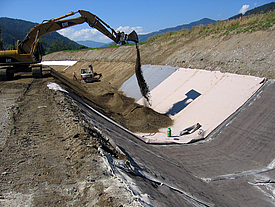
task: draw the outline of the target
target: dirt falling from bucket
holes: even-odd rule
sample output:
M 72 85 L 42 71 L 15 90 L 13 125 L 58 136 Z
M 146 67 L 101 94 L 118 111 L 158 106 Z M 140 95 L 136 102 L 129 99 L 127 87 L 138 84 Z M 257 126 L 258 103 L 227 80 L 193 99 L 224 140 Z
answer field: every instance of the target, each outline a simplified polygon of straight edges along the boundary
M 135 72 L 138 83 L 141 93 L 146 100 L 149 105 L 151 106 L 150 99 L 150 91 L 148 86 L 144 78 L 141 68 L 140 54 L 139 49 L 137 43 L 136 44 L 137 56 L 135 68 Z

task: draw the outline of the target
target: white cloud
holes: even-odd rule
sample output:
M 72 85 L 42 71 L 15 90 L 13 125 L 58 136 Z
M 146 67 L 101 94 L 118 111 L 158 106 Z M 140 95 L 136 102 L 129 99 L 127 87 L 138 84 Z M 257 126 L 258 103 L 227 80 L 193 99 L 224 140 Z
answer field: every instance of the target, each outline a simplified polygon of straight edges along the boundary
M 239 11 L 239 15 L 240 13 L 245 14 L 246 13 L 250 6 L 248 5 L 243 5 L 241 9 Z
M 100 32 L 98 30 L 94 29 L 82 29 L 77 31 L 73 28 L 68 28 L 58 31 L 58 33 L 69 38 L 70 39 L 77 41 L 82 40 L 92 40 L 97 41 L 93 39 L 98 39 L 100 35 Z
M 95 29 L 83 29 L 76 31 L 76 30 L 72 28 L 68 28 L 66 29 L 65 29 L 58 31 L 58 33 L 73 40 L 90 40 L 94 38 L 98 38 L 96 37 L 99 36 L 99 31 L 98 31 Z
M 122 31 L 126 33 L 127 34 L 131 32 L 133 30 L 134 30 L 138 33 L 141 33 L 143 31 L 143 27 L 139 26 L 136 27 L 124 26 L 125 27 L 121 26 L 115 31 Z
M 91 40 L 99 42 L 108 42 L 112 41 L 112 40 L 97 30 L 93 28 L 86 29 L 76 30 L 73 28 L 65 28 L 67 29 L 59 30 L 58 33 L 75 41 Z M 137 26 L 138 27 L 123 26 L 125 27 L 121 26 L 115 31 L 122 31 L 128 34 L 133 30 L 140 34 L 143 30 L 143 27 Z

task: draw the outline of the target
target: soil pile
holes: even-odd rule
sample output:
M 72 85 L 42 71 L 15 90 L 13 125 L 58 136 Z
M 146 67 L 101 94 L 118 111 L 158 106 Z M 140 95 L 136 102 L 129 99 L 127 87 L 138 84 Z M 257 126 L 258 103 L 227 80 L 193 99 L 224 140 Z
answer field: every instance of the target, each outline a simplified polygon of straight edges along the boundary
M 147 107 L 142 106 L 136 103 L 134 99 L 126 96 L 120 91 L 115 88 L 110 85 L 112 84 L 106 84 L 104 80 L 100 82 L 88 83 L 83 82 L 78 79 L 77 81 L 72 80 L 68 75 L 68 73 L 58 73 L 58 76 L 62 76 L 63 80 L 66 80 L 66 84 L 57 81 L 62 87 L 79 97 L 92 107 L 101 113 L 110 118 L 129 130 L 133 132 L 157 132 L 159 128 L 167 127 L 172 124 L 172 121 L 167 115 L 161 114 Z M 90 62 L 82 62 L 78 64 L 87 65 Z M 72 70 L 75 68 L 73 67 L 67 70 Z M 102 94 L 99 93 L 101 89 Z M 108 80 L 108 77 L 105 78 Z

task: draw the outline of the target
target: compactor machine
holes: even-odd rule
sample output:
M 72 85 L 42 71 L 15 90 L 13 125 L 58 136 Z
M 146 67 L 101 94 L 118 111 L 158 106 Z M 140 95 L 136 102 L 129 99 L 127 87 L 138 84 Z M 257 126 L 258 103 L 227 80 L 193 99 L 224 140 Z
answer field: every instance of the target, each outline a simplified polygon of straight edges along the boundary
M 117 32 L 113 29 L 107 24 L 95 15 L 87 11 L 81 10 L 76 11 L 78 12 L 70 12 L 70 13 L 57 18 L 46 21 L 44 21 L 31 29 L 22 41 L 18 40 L 17 45 L 15 50 L 8 50 L 0 51 L 0 80 L 8 80 L 12 78 L 15 73 L 22 72 L 32 72 L 33 77 L 37 78 L 42 77 L 42 67 L 39 63 L 41 62 L 42 58 L 42 46 L 39 41 L 39 38 L 46 34 L 59 30 L 84 23 L 84 22 L 88 23 L 90 27 L 92 27 L 96 29 L 114 41 L 114 42 L 123 44 L 126 41 L 132 41 L 138 44 L 138 38 L 137 34 L 134 30 L 129 34 L 122 35 L 121 36 L 122 32 Z M 65 19 L 65 18 L 73 15 L 77 13 L 81 15 L 75 18 L 69 19 Z

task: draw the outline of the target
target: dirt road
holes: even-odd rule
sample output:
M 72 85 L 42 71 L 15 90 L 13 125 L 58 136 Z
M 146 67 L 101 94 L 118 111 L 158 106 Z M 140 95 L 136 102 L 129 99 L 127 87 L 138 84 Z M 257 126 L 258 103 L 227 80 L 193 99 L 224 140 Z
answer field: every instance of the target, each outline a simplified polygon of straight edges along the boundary
M 139 201 L 134 198 L 126 186 L 114 176 L 104 157 L 98 152 L 98 147 L 104 148 L 116 157 L 120 156 L 103 136 L 102 138 L 101 133 L 85 120 L 81 115 L 80 110 L 72 101 L 72 100 L 61 92 L 48 89 L 47 84 L 55 80 L 50 77 L 42 79 L 33 79 L 27 75 L 17 80 L 5 82 L 0 82 L 1 118 L 0 173 L 0 206 L 91 206 L 95 205 L 100 206 L 140 206 Z

